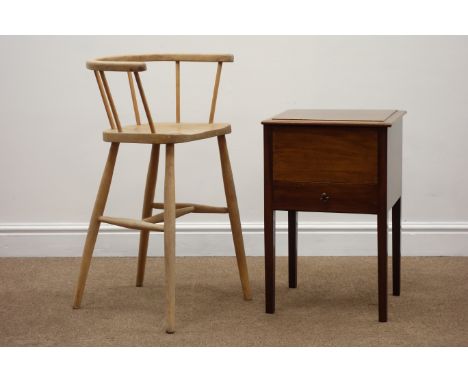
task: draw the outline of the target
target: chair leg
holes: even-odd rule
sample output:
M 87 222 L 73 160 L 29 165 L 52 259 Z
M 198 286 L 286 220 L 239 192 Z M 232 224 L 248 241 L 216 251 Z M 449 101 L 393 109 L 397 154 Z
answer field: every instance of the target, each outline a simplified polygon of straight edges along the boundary
M 167 333 L 175 333 L 175 208 L 175 184 L 174 161 L 174 144 L 166 144 L 165 178 L 164 187 L 164 251 L 165 263 L 166 285 L 167 325 L 166 330 Z
M 158 169 L 160 145 L 152 145 L 150 160 L 148 167 L 144 197 L 142 215 L 142 219 L 149 218 L 152 214 L 152 203 L 154 202 L 155 190 Z M 137 288 L 143 285 L 148 246 L 149 236 L 150 232 L 142 230 L 140 233 L 138 260 L 136 284 Z
M 233 177 L 229 156 L 226 140 L 226 137 L 223 135 L 218 137 L 218 141 L 224 186 L 231 227 L 238 266 L 244 297 L 245 300 L 250 300 L 252 299 L 247 266 L 243 239 L 239 212 Z
M 110 149 L 95 202 L 91 218 L 83 251 L 80 272 L 76 290 L 73 308 L 76 309 L 80 308 L 89 269 L 100 225 L 99 217 L 103 215 L 109 192 L 118 151 L 119 143 L 112 143 Z

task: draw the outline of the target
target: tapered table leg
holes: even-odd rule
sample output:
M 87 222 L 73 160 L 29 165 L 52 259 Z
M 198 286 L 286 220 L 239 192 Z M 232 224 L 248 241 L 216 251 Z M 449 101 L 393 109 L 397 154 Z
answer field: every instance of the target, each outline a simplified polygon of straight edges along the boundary
M 387 322 L 387 259 L 387 232 L 388 228 L 387 219 L 387 214 L 386 210 L 381 210 L 378 214 L 377 218 L 378 220 L 377 224 L 378 238 L 378 298 L 379 322 Z
M 273 208 L 273 197 L 272 162 L 272 134 L 270 129 L 264 129 L 264 239 L 265 261 L 265 286 L 266 312 L 271 314 L 275 312 L 275 211 Z
M 264 230 L 265 252 L 265 282 L 266 304 L 266 313 L 275 313 L 275 215 L 275 211 L 270 209 L 264 212 Z
M 400 275 L 401 271 L 400 267 L 401 263 L 401 197 L 395 204 L 392 209 L 392 272 L 393 278 L 392 282 L 393 288 L 393 296 L 400 296 Z
M 297 223 L 297 211 L 288 211 L 288 259 L 289 281 L 289 288 L 297 288 Z

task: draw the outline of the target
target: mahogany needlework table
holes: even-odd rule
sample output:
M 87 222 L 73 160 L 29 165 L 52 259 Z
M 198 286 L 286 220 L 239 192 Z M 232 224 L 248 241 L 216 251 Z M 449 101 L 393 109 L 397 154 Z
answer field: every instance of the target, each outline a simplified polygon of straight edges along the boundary
M 400 292 L 400 261 L 402 165 L 402 118 L 406 112 L 395 110 L 289 110 L 263 122 L 264 144 L 264 216 L 266 313 L 275 313 L 275 210 L 288 210 L 289 288 L 297 288 L 297 211 L 372 214 L 377 214 L 378 258 L 378 281 L 379 321 L 387 322 L 387 252 L 388 210 L 392 207 L 392 251 L 393 295 L 398 296 Z

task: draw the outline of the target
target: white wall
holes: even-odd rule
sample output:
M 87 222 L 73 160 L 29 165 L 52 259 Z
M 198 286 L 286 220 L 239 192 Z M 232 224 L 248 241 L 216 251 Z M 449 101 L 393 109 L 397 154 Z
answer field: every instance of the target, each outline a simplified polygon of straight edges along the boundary
M 216 119 L 233 123 L 233 133 L 228 139 L 249 255 L 262 255 L 262 131 L 260 121 L 288 108 L 395 108 L 409 111 L 404 121 L 403 201 L 404 253 L 418 255 L 468 255 L 468 178 L 465 173 L 468 166 L 468 37 L 149 37 L 0 37 L 0 175 L 0 256 L 80 255 L 83 237 L 107 152 L 107 145 L 101 141 L 101 130 L 107 127 L 107 120 L 92 72 L 85 69 L 85 60 L 99 56 L 124 53 L 171 52 L 234 53 L 235 63 L 224 66 Z M 375 254 L 374 216 L 301 213 L 301 252 L 305 254 Z M 176 146 L 177 200 L 223 204 L 224 199 L 216 141 L 204 141 Z M 137 217 L 140 213 L 149 148 L 137 145 L 126 145 L 121 149 L 107 211 L 109 215 Z M 179 220 L 179 254 L 224 254 L 233 250 L 227 235 L 226 217 L 219 215 L 193 215 Z M 182 64 L 182 119 L 207 120 L 215 64 Z M 169 120 L 174 118 L 174 67 L 162 62 L 142 75 L 157 120 Z M 134 255 L 137 234 L 104 227 L 105 232 L 98 244 L 98 254 Z M 110 81 L 123 121 L 133 122 L 125 76 L 112 75 Z M 284 235 L 279 234 L 279 255 L 284 252 Z M 284 231 L 285 214 L 278 214 L 280 228 Z M 160 245 L 160 237 L 155 235 L 155 246 Z M 156 192 L 162 196 L 160 181 Z

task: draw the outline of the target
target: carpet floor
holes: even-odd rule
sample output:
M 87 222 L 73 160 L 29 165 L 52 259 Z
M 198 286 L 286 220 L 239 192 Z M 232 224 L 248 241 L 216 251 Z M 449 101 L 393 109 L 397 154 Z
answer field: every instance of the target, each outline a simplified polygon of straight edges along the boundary
M 234 257 L 196 258 L 177 258 L 176 318 L 177 332 L 169 336 L 164 332 L 165 307 L 163 258 L 148 258 L 146 279 L 144 288 L 134 288 L 136 258 L 95 258 L 92 264 L 81 310 L 71 309 L 74 288 L 80 260 L 76 258 L 0 258 L 0 346 L 468 346 L 468 257 L 408 257 L 402 259 L 401 297 L 391 297 L 391 280 L 389 280 L 389 320 L 386 324 L 377 322 L 377 298 L 376 257 L 300 257 L 297 289 L 287 289 L 287 257 L 277 258 L 277 283 L 276 312 L 273 316 L 264 313 L 263 261 L 262 257 L 249 257 L 248 262 L 254 298 L 250 302 L 243 301 Z

